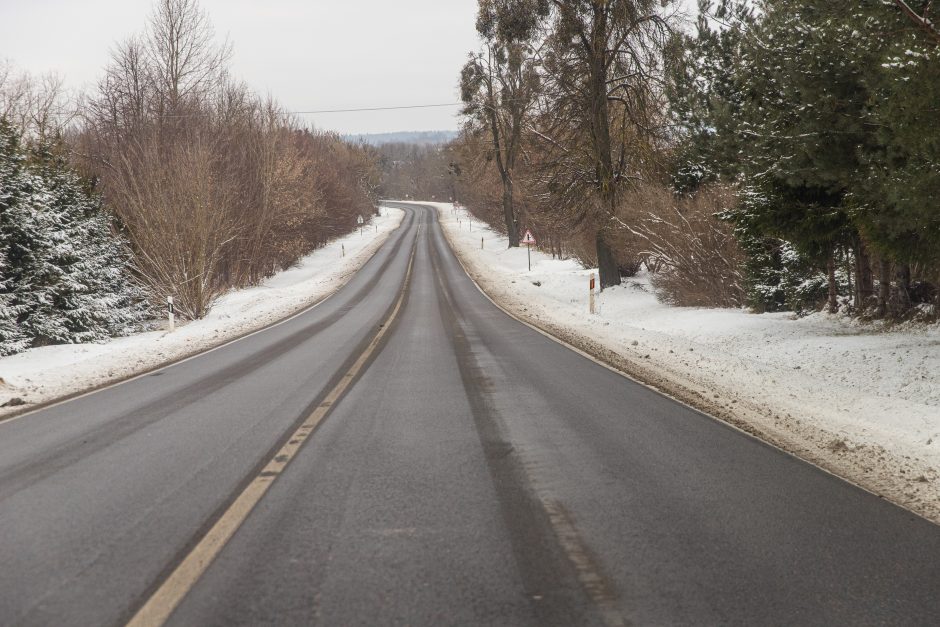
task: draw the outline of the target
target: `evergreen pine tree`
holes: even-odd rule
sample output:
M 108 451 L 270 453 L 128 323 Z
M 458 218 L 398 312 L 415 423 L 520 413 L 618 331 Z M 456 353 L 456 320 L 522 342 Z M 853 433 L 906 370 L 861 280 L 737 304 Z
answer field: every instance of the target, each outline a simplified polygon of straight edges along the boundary
M 18 134 L 6 119 L 0 118 L 0 356 L 17 352 L 26 348 L 29 343 L 29 338 L 17 322 L 23 308 L 14 302 L 13 288 L 15 280 L 14 271 L 14 264 L 11 258 L 11 242 L 15 232 L 13 227 L 17 220 L 17 213 L 25 186 L 23 167 L 24 158 L 20 150 Z
M 0 251 L 3 255 L 0 279 L 0 351 L 7 354 L 32 346 L 95 341 L 127 332 L 148 314 L 146 294 L 131 275 L 124 241 L 112 234 L 109 214 L 101 209 L 100 200 L 68 165 L 58 148 L 44 143 L 28 153 L 20 144 L 16 130 L 5 124 L 0 129 L 0 181 L 3 185 L 0 200 Z
M 871 95 L 873 125 L 882 150 L 867 160 L 862 186 L 856 195 L 857 219 L 866 235 L 881 251 L 902 264 L 940 265 L 940 215 L 935 206 L 940 195 L 940 90 L 940 45 L 899 11 L 864 4 L 854 15 L 853 31 L 865 33 L 863 41 L 873 62 L 866 65 L 866 79 Z M 920 15 L 929 2 L 913 2 L 909 4 Z
M 827 281 L 831 307 L 840 288 L 835 259 L 837 252 L 850 250 L 856 262 L 856 301 L 862 308 L 871 289 L 868 250 L 871 244 L 882 261 L 882 303 L 891 278 L 883 269 L 893 261 L 899 270 L 897 291 L 905 292 L 912 266 L 936 268 L 940 260 L 940 216 L 934 207 L 940 188 L 940 48 L 890 2 L 833 3 L 825 0 L 780 0 L 758 2 L 755 13 L 743 0 L 703 1 L 698 35 L 685 41 L 674 83 L 674 110 L 686 136 L 678 151 L 676 186 L 681 192 L 713 179 L 733 183 L 741 190 L 741 205 L 726 216 L 734 221 L 740 242 L 749 255 L 747 266 L 755 305 L 766 309 L 781 306 L 800 308 L 803 300 L 816 301 L 821 287 Z M 923 10 L 927 1 L 913 2 L 914 10 Z M 705 15 L 716 16 L 721 26 L 715 26 Z
M 144 314 L 142 290 L 128 277 L 127 257 L 122 241 L 112 235 L 108 215 L 102 210 L 99 199 L 85 190 L 82 182 L 57 151 L 49 145 L 37 147 L 32 156 L 30 210 L 25 219 L 32 237 L 16 295 L 18 300 L 27 310 L 22 323 L 35 344 L 60 343 L 76 343 L 99 340 L 124 332 Z
M 841 198 L 829 181 L 817 176 L 817 165 L 801 146 L 793 146 L 794 124 L 799 121 L 799 89 L 794 87 L 795 73 L 815 71 L 801 59 L 808 32 L 787 32 L 801 17 L 762 6 L 758 13 L 748 0 L 701 0 L 697 34 L 684 37 L 674 58 L 670 97 L 673 113 L 684 134 L 677 151 L 674 181 L 677 192 L 692 192 L 703 184 L 719 181 L 740 188 L 740 206 L 721 215 L 734 223 L 737 240 L 747 255 L 745 267 L 750 305 L 759 310 L 804 309 L 825 294 L 825 276 L 819 268 L 824 267 L 835 242 L 847 236 L 848 217 L 840 207 Z M 793 155 L 801 155 L 809 162 L 796 165 Z

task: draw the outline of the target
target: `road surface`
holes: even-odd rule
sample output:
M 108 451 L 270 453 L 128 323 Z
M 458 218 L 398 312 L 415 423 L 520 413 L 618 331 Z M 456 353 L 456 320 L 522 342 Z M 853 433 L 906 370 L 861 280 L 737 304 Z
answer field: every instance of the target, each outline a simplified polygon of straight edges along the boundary
M 940 528 L 606 369 L 508 317 L 485 298 L 461 269 L 444 238 L 432 209 L 408 205 L 402 226 L 342 290 L 318 306 L 282 324 L 158 372 L 0 424 L 0 623 L 9 625 L 232 624 L 419 625 L 835 624 L 934 623 L 940 615 Z

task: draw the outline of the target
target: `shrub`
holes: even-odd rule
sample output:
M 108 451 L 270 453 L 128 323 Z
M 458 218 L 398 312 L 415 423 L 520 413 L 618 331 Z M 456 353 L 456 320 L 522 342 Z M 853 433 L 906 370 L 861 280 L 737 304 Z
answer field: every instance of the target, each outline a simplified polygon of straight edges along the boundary
M 744 257 L 735 239 L 732 227 L 715 216 L 735 200 L 733 192 L 725 188 L 709 188 L 689 197 L 676 196 L 666 189 L 652 186 L 639 190 L 632 200 L 646 207 L 646 211 L 637 211 L 631 225 L 623 220 L 623 227 L 634 237 L 635 255 L 653 271 L 651 280 L 661 301 L 677 306 L 738 307 L 745 305 L 746 299 L 741 270 Z

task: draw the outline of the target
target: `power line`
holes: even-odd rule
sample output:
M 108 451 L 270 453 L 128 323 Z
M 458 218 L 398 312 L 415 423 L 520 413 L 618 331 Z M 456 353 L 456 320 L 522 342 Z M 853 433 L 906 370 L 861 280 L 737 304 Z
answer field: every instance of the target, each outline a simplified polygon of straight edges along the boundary
M 461 102 L 454 103 L 425 104 L 413 105 L 389 106 L 354 108 L 312 110 L 304 111 L 280 111 L 279 114 L 296 115 L 319 114 L 384 111 L 449 107 L 465 105 Z M 202 113 L 167 114 L 161 117 L 172 118 L 204 117 L 211 114 L 203 112 Z M 66 112 L 49 112 L 50 115 L 63 116 L 75 116 L 78 114 L 74 111 L 68 111 Z
M 313 114 L 336 113 L 359 112 L 395 110 L 429 108 L 459 106 L 465 104 L 458 101 L 458 103 L 427 104 L 417 105 L 390 106 L 362 108 L 336 109 L 305 111 L 291 111 L 285 112 L 291 114 Z

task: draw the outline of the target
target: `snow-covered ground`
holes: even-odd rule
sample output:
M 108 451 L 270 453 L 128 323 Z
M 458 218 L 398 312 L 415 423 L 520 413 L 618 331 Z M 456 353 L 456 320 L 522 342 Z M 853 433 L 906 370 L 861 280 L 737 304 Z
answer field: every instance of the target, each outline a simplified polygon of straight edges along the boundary
M 531 271 L 527 270 L 526 248 L 508 249 L 506 239 L 446 204 L 437 204 L 444 230 L 469 272 L 494 300 L 517 315 L 644 382 L 938 521 L 940 516 L 940 325 L 883 328 L 821 313 L 798 319 L 789 314 L 754 314 L 743 310 L 670 307 L 658 302 L 645 274 L 597 296 L 597 314 L 588 314 L 590 269 L 583 269 L 573 260 L 558 260 L 533 249 Z
M 204 319 L 178 325 L 174 332 L 152 331 L 93 344 L 58 345 L 33 349 L 0 359 L 0 405 L 16 397 L 26 401 L 28 406 L 0 407 L 0 416 L 35 405 L 144 372 L 167 362 L 200 352 L 284 318 L 324 298 L 342 286 L 376 251 L 401 221 L 404 214 L 401 210 L 383 207 L 380 214 L 364 227 L 362 236 L 358 231 L 333 241 L 301 260 L 297 266 L 272 277 L 259 286 L 231 292 L 220 298 Z

